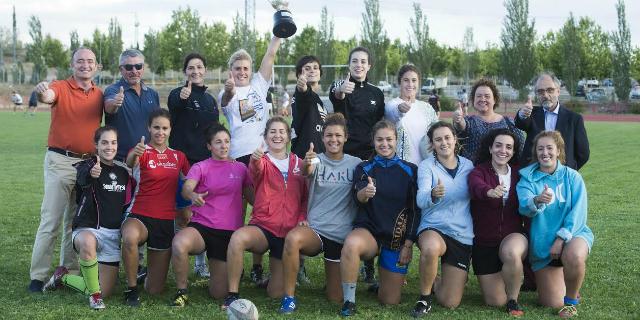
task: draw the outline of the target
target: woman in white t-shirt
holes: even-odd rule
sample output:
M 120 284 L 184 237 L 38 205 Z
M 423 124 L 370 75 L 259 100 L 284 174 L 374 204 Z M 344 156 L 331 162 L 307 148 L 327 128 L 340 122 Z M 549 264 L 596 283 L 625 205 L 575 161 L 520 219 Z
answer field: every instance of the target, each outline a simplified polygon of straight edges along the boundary
M 426 155 L 422 155 L 420 150 L 422 141 L 432 123 L 437 121 L 438 117 L 433 107 L 424 101 L 416 100 L 417 93 L 420 88 L 420 73 L 417 67 L 412 64 L 406 64 L 401 67 L 398 72 L 397 80 L 400 87 L 400 96 L 389 101 L 385 105 L 385 118 L 390 121 L 396 124 L 398 133 L 397 154 L 402 160 L 408 161 L 417 165 L 424 159 Z M 426 142 L 422 148 L 426 150 Z

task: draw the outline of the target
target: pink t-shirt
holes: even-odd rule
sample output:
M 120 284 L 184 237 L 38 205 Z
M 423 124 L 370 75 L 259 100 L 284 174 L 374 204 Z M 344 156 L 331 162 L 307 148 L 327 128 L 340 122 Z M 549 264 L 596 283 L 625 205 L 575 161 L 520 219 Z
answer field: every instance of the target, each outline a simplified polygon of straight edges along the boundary
M 195 192 L 200 193 L 209 192 L 204 198 L 205 203 L 202 207 L 195 206 L 191 206 L 193 213 L 192 221 L 213 229 L 228 230 L 234 231 L 244 225 L 242 210 L 243 206 L 243 188 L 251 186 L 252 182 L 246 166 L 242 162 L 223 160 L 215 160 L 211 158 L 194 164 L 187 176 L 187 180 L 192 180 L 197 181 Z

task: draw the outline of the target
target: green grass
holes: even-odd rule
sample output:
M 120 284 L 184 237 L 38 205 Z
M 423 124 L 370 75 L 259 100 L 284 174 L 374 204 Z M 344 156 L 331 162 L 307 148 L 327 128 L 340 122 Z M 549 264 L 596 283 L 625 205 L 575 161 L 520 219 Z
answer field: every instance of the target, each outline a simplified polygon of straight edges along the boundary
M 171 309 L 167 304 L 176 287 L 170 274 L 165 293 L 157 298 L 142 294 L 143 307 L 132 309 L 123 305 L 119 294 L 106 300 L 108 308 L 101 312 L 91 312 L 85 297 L 67 290 L 46 294 L 29 294 L 26 289 L 29 281 L 29 268 L 32 244 L 39 221 L 39 213 L 42 196 L 42 165 L 48 130 L 49 113 L 40 113 L 35 117 L 27 117 L 9 112 L 0 112 L 0 168 L 0 202 L 2 206 L 2 222 L 0 226 L 0 246 L 2 250 L 2 275 L 0 279 L 0 318 L 15 319 L 59 319 L 128 318 L 135 319 L 188 318 L 224 319 L 225 315 L 217 308 L 221 301 L 213 301 L 207 295 L 205 281 L 191 281 L 190 305 L 183 309 Z M 586 280 L 581 291 L 583 298 L 578 310 L 581 318 L 600 319 L 621 319 L 638 318 L 640 277 L 640 226 L 638 215 L 640 208 L 638 197 L 640 193 L 640 123 L 611 123 L 587 123 L 592 153 L 590 161 L 582 171 L 589 194 L 589 224 L 595 235 L 595 243 L 588 263 Z M 337 318 L 338 305 L 327 302 L 322 294 L 323 271 L 321 258 L 312 258 L 306 263 L 313 284 L 298 288 L 299 311 L 288 317 L 282 317 L 276 313 L 280 301 L 267 298 L 265 292 L 254 288 L 245 281 L 241 286 L 241 294 L 256 304 L 263 319 L 328 319 Z M 392 307 L 381 307 L 372 295 L 367 293 L 363 284 L 358 290 L 359 319 L 386 319 L 407 318 L 418 292 L 417 252 L 414 252 L 414 262 L 411 266 L 401 305 Z M 472 274 L 467 285 L 461 306 L 454 311 L 435 306 L 429 319 L 508 319 L 504 310 L 483 306 L 477 282 Z M 535 293 L 522 293 L 520 300 L 524 305 L 527 319 L 552 318 L 553 310 L 537 306 Z M 122 276 L 119 290 L 123 289 Z

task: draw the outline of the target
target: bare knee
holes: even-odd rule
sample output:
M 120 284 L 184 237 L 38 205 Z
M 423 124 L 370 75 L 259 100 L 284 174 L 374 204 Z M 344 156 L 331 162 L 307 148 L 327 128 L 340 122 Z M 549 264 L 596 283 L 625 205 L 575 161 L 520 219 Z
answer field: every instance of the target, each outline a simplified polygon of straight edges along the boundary
M 496 307 L 501 307 L 505 305 L 507 301 L 506 295 L 502 296 L 486 295 L 484 297 L 485 304 L 489 306 Z
M 423 259 L 431 259 L 439 257 L 440 253 L 442 249 L 438 243 L 434 243 L 430 242 L 420 246 L 420 258 Z
M 187 240 L 180 237 L 175 237 L 173 240 L 171 250 L 173 256 L 183 256 L 188 255 L 189 251 L 188 246 L 189 246 L 189 242 Z
M 379 295 L 378 298 L 380 302 L 381 303 L 387 305 L 396 305 L 400 303 L 400 295 L 390 295 L 386 294 L 388 295 Z
M 300 248 L 302 245 L 303 238 L 297 233 L 294 233 L 287 235 L 284 246 L 284 251 L 288 253 L 299 252 Z
M 461 298 L 449 297 L 439 297 L 438 295 L 437 299 L 439 304 L 445 308 L 452 309 L 454 309 L 458 307 L 461 301 Z
M 584 268 L 587 258 L 587 254 L 578 250 L 569 250 L 563 252 L 561 258 L 564 267 L 566 268 L 575 269 L 580 268 Z

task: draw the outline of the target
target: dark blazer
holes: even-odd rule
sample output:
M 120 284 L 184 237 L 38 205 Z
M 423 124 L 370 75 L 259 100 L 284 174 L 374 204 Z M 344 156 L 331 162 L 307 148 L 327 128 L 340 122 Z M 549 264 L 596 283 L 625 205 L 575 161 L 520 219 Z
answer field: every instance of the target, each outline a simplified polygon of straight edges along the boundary
M 578 171 L 588 161 L 590 153 L 588 140 L 584 123 L 583 116 L 565 108 L 560 105 L 557 119 L 556 130 L 560 132 L 565 142 L 566 165 Z M 515 126 L 520 129 L 527 133 L 523 154 L 521 157 L 521 163 L 523 167 L 527 165 L 531 162 L 532 148 L 532 141 L 538 133 L 545 130 L 545 117 L 543 108 L 539 106 L 535 106 L 532 111 L 531 116 L 526 119 L 522 119 L 517 113 L 515 119 Z

